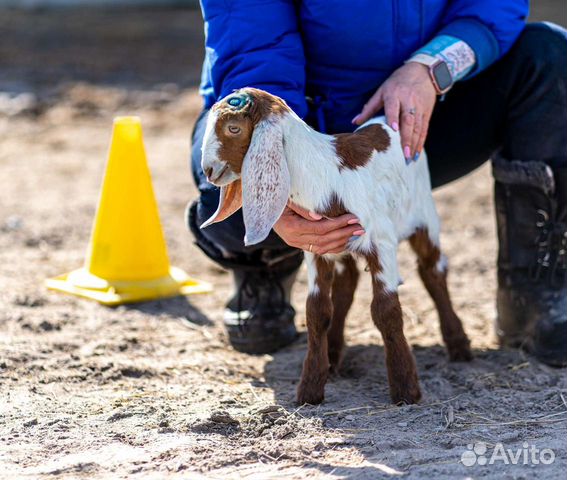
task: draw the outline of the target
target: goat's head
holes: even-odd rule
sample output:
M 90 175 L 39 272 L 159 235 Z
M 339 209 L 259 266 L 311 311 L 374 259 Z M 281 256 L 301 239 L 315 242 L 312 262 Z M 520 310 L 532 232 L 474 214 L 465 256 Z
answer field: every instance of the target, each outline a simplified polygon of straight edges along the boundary
M 203 140 L 202 155 L 202 168 L 209 182 L 221 187 L 219 205 L 215 214 L 204 223 L 201 228 L 225 219 L 242 207 L 246 234 L 244 240 L 246 245 L 256 244 L 265 239 L 285 207 L 289 196 L 290 178 L 283 147 L 282 119 L 290 110 L 283 100 L 264 91 L 252 88 L 244 88 L 233 93 L 215 104 L 210 111 Z

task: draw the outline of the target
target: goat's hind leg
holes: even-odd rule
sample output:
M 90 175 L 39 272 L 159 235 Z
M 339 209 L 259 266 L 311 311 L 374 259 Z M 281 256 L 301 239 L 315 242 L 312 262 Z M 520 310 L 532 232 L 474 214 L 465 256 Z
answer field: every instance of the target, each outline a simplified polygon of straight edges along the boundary
M 447 263 L 438 246 L 438 242 L 434 242 L 430 237 L 427 229 L 423 228 L 417 230 L 409 239 L 410 245 L 417 255 L 418 259 L 418 270 L 425 287 L 435 304 L 439 317 L 442 335 L 445 344 L 451 361 L 470 361 L 472 357 L 469 340 L 463 328 L 461 320 L 454 311 L 447 286 Z
M 334 262 L 307 252 L 305 256 L 308 268 L 309 290 L 306 307 L 306 312 L 308 335 L 308 348 L 304 363 L 300 382 L 297 391 L 297 402 L 301 405 L 305 403 L 312 404 L 320 404 L 324 398 L 324 389 L 329 373 L 329 366 L 327 332 L 331 323 L 332 315 L 331 287 L 334 273 Z
M 344 347 L 344 331 L 345 319 L 352 304 L 355 290 L 358 282 L 359 274 L 356 262 L 352 255 L 346 255 L 335 261 L 335 272 L 332 287 L 331 300 L 332 298 L 333 311 L 331 325 L 327 333 L 328 347 L 328 354 L 330 366 L 330 372 L 334 373 L 338 371 L 342 359 Z

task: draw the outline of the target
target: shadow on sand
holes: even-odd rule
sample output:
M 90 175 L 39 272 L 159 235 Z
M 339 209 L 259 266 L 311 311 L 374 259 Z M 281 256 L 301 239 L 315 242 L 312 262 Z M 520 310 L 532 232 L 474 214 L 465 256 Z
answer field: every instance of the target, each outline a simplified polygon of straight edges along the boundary
M 320 445 L 320 454 L 303 465 L 340 478 L 372 479 L 407 474 L 412 478 L 429 478 L 433 475 L 478 475 L 481 471 L 465 467 L 460 462 L 461 455 L 471 441 L 480 438 L 523 438 L 526 425 L 515 420 L 536 415 L 539 409 L 533 405 L 518 402 L 519 391 L 532 390 L 525 400 L 544 397 L 547 389 L 533 380 L 539 376 L 551 384 L 559 382 L 561 371 L 551 369 L 527 358 L 519 351 L 473 350 L 474 360 L 469 363 L 449 363 L 443 345 L 429 347 L 413 346 L 423 397 L 418 405 L 395 406 L 390 403 L 383 345 L 354 345 L 347 348 L 340 372 L 327 382 L 325 401 L 320 405 L 298 407 L 295 403 L 295 393 L 306 348 L 306 339 L 304 334 L 296 344 L 274 355 L 264 370 L 265 387 L 273 389 L 276 402 L 288 411 L 319 423 L 333 443 Z M 331 448 L 335 454 L 329 462 L 322 461 Z M 351 458 L 348 466 L 336 459 Z M 352 462 L 353 455 L 364 460 Z M 501 420 L 507 417 L 511 419 L 509 423 Z
M 212 326 L 213 322 L 199 309 L 190 303 L 187 297 L 183 296 L 177 296 L 153 301 L 126 305 L 127 309 L 139 311 L 148 314 L 156 316 L 160 315 L 182 320 L 188 327 L 197 326 Z

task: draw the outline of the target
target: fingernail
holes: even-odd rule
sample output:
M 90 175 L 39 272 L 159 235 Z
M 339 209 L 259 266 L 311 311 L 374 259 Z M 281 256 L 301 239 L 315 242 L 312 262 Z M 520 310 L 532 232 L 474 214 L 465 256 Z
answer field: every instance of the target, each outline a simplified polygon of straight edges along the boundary
M 357 121 L 359 120 L 360 114 L 357 115 L 352 119 L 351 123 L 356 124 Z
M 355 231 L 353 233 L 354 236 L 360 236 L 365 234 L 365 231 L 362 229 Z
M 357 235 L 353 235 L 349 240 L 352 241 L 357 240 L 361 237 Z
M 407 157 L 405 157 L 405 161 L 406 165 L 410 165 L 410 164 L 412 161 L 412 159 Z
M 316 220 L 321 220 L 323 217 L 315 212 L 310 211 L 309 214 L 310 217 Z
M 406 159 L 411 159 L 411 154 L 410 147 L 406 145 L 403 150 L 404 155 Z
M 399 130 L 399 126 L 397 122 L 393 122 L 392 125 L 392 129 L 397 132 Z
M 420 156 L 420 152 L 416 152 L 413 158 L 413 161 L 416 162 L 418 161 L 416 160 L 418 160 Z

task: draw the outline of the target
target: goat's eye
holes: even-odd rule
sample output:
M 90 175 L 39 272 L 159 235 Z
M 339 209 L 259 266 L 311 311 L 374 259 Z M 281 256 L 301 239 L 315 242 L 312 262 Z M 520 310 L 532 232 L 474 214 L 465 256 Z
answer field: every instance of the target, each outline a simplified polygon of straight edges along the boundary
M 235 125 L 229 125 L 228 127 L 228 131 L 232 134 L 238 134 L 241 132 L 241 128 Z

